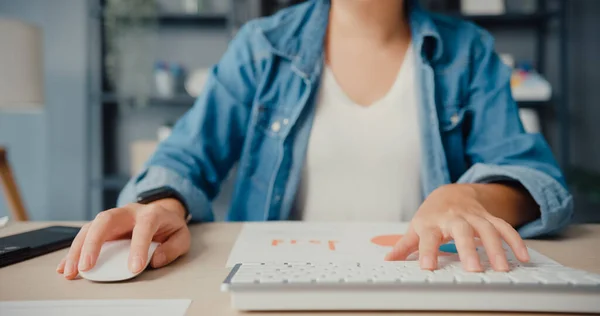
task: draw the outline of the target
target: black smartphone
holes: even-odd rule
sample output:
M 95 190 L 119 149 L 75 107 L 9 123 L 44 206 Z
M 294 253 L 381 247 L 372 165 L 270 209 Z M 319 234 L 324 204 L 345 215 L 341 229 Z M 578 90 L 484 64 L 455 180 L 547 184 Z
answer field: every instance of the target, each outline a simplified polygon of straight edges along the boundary
M 70 246 L 80 229 L 79 227 L 54 226 L 49 227 L 0 238 L 0 268 L 36 257 L 65 248 Z

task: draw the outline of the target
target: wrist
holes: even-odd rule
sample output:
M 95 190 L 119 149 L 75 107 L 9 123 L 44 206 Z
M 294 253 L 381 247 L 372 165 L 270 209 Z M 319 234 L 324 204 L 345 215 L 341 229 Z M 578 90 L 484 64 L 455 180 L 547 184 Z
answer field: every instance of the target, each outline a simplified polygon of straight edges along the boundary
M 433 191 L 432 194 L 444 197 L 461 198 L 469 198 L 478 199 L 482 189 L 485 190 L 485 188 L 481 188 L 479 184 L 463 183 L 459 184 L 455 183 L 441 186 Z
M 166 209 L 167 209 L 180 214 L 187 223 L 191 219 L 190 214 L 184 199 L 177 191 L 167 186 L 165 186 L 143 192 L 138 195 L 137 198 L 138 203 L 143 204 L 149 204 L 158 205 Z
M 187 213 L 185 206 L 177 199 L 175 198 L 166 198 L 158 200 L 157 200 L 148 204 L 149 205 L 157 205 L 167 210 L 168 211 L 175 213 L 181 218 L 186 219 Z

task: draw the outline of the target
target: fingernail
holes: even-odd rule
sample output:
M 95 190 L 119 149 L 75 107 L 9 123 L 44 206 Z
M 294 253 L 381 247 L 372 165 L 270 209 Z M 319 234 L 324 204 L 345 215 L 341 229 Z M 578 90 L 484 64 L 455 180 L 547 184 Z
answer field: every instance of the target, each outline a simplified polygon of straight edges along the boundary
M 141 271 L 143 267 L 142 258 L 138 255 L 136 255 L 133 259 L 130 266 L 130 270 L 134 273 L 137 273 Z
M 430 256 L 423 256 L 421 259 L 421 268 L 424 269 L 432 270 L 435 269 L 435 264 L 433 258 Z
M 166 264 L 166 256 L 164 252 L 160 252 L 156 254 L 155 255 L 155 264 L 157 267 L 161 267 Z
M 91 256 L 88 254 L 87 254 L 83 256 L 79 263 L 79 267 L 78 267 L 80 271 L 88 271 L 86 270 L 90 269 L 91 263 Z
M 508 265 L 504 256 L 497 254 L 495 258 L 496 267 L 500 270 L 504 271 L 508 271 L 509 269 Z
M 67 262 L 65 266 L 64 272 L 64 276 L 66 277 L 71 275 L 74 270 L 73 265 L 71 262 Z
M 479 262 L 477 258 L 476 257 L 472 257 L 468 259 L 467 265 L 469 270 L 472 271 L 478 271 L 479 269 Z
M 527 248 L 523 248 L 521 251 L 521 255 L 522 257 L 525 261 L 529 261 L 530 259 L 530 258 Z
M 64 273 L 64 265 L 62 264 L 66 264 L 65 260 L 61 260 L 61 262 L 57 265 L 56 270 L 56 272 L 60 273 L 61 268 L 60 270 L 61 265 L 63 265 L 63 269 L 62 269 Z

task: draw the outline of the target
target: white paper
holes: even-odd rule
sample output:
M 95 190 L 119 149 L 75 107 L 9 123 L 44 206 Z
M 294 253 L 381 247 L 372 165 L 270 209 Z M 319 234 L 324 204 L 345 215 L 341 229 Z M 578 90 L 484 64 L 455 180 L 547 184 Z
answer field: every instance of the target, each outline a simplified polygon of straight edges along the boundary
M 0 315 L 21 316 L 36 316 L 40 315 L 51 316 L 96 316 L 100 315 L 121 316 L 161 316 L 165 315 L 174 316 L 184 316 L 192 300 L 159 300 L 68 300 L 46 301 L 20 301 L 0 302 Z
M 227 262 L 227 267 L 233 267 L 236 263 L 249 262 L 283 262 L 287 261 L 306 262 L 350 262 L 381 261 L 390 250 L 390 247 L 384 247 L 371 243 L 373 238 L 379 236 L 403 234 L 408 228 L 408 224 L 402 223 L 378 223 L 374 224 L 358 223 L 313 223 L 291 222 L 267 222 L 263 223 L 245 223 L 238 237 Z
M 9 217 L 7 216 L 3 217 L 0 217 L 0 228 L 1 228 L 5 227 L 8 223 L 9 221 Z
M 245 223 L 230 253 L 226 266 L 231 267 L 238 263 L 261 262 L 352 262 L 373 263 L 382 262 L 385 256 L 408 229 L 409 223 L 317 223 L 295 222 L 266 222 L 264 223 Z M 530 249 L 531 264 L 556 265 L 554 261 Z M 458 255 L 454 253 L 440 253 L 440 260 L 447 262 L 459 261 Z M 507 255 L 508 260 L 516 260 L 506 245 Z M 482 246 L 477 249 L 482 257 L 486 254 Z M 415 260 L 416 256 L 412 255 L 408 260 Z

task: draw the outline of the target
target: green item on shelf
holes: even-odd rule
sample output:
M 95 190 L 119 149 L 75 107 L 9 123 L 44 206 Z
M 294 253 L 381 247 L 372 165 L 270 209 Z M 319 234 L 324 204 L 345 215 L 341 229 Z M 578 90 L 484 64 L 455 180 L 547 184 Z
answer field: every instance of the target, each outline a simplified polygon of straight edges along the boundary
M 592 171 L 581 168 L 571 168 L 567 173 L 567 177 L 569 185 L 583 193 L 589 198 L 591 202 L 596 203 L 600 203 L 600 174 Z

